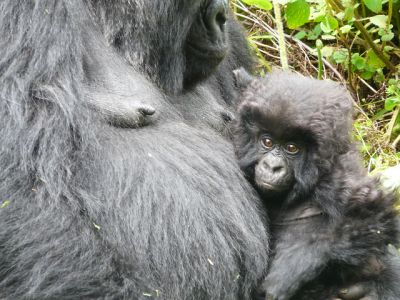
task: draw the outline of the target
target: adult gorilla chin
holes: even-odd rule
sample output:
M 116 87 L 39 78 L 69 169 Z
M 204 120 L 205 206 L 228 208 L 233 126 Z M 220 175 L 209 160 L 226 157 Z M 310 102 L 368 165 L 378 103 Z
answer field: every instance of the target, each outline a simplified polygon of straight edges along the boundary
M 230 101 L 235 93 L 231 71 L 241 66 L 251 68 L 246 45 L 239 28 L 227 11 L 227 3 L 221 0 L 92 0 L 2 0 L 0 6 L 0 299 L 146 299 L 150 296 L 166 299 L 248 299 L 267 268 L 268 235 L 257 198 L 240 173 L 230 144 L 221 133 L 230 117 Z

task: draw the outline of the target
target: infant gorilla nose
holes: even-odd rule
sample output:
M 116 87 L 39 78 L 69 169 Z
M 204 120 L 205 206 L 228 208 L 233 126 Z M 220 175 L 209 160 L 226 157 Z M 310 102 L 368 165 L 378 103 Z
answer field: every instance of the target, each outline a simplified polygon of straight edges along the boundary
M 270 155 L 266 155 L 257 165 L 255 168 L 255 180 L 257 185 L 261 190 L 266 191 L 277 191 L 282 192 L 288 189 L 292 181 L 292 177 L 288 169 L 287 164 L 284 158 L 280 156 Z

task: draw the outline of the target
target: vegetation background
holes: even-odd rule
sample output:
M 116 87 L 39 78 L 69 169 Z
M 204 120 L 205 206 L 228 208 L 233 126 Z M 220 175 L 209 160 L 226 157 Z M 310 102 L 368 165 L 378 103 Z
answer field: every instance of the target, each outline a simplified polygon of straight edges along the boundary
M 248 40 L 258 57 L 259 71 L 260 75 L 277 67 L 291 70 L 320 79 L 330 79 L 344 83 L 354 96 L 356 111 L 354 126 L 354 136 L 360 143 L 360 148 L 368 171 L 372 173 L 383 172 L 389 185 L 400 185 L 400 27 L 400 0 L 231 0 L 232 6 L 237 17 L 245 26 L 249 34 Z

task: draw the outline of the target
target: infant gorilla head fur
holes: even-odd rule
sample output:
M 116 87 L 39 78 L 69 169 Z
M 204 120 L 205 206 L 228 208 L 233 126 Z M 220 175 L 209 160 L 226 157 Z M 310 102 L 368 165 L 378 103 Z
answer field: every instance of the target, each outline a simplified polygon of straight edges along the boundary
M 239 116 L 235 125 L 235 144 L 241 168 L 257 188 L 261 194 L 267 194 L 269 198 L 275 198 L 288 204 L 307 198 L 322 182 L 331 177 L 333 170 L 338 167 L 338 163 L 354 151 L 350 137 L 352 103 L 347 91 L 338 84 L 328 81 L 319 81 L 285 72 L 275 72 L 262 79 L 256 79 L 247 74 L 244 70 L 236 70 L 237 84 L 242 91 L 238 112 Z M 347 168 L 359 169 L 358 160 L 346 161 Z
M 273 257 L 262 290 L 277 300 L 296 299 L 331 299 L 336 295 L 327 288 L 335 284 L 339 286 L 346 282 L 368 280 L 381 291 L 383 296 L 376 299 L 400 299 L 400 288 L 397 283 L 400 277 L 400 264 L 398 258 L 394 259 L 387 253 L 387 244 L 399 244 L 399 236 L 397 216 L 393 206 L 395 199 L 393 193 L 380 191 L 376 179 L 367 177 L 355 145 L 351 140 L 352 100 L 345 88 L 331 81 L 321 81 L 285 72 L 275 72 L 259 79 L 251 76 L 241 69 L 235 72 L 238 87 L 241 91 L 237 117 L 234 123 L 233 138 L 240 166 L 248 179 L 262 195 L 272 226 Z
M 290 207 L 304 201 L 313 201 L 330 217 L 341 217 L 346 209 L 355 202 L 365 204 L 383 197 L 392 203 L 394 196 L 390 193 L 383 193 L 376 187 L 376 180 L 367 177 L 359 156 L 356 145 L 351 138 L 352 114 L 352 100 L 346 89 L 339 84 L 331 81 L 321 81 L 286 72 L 278 71 L 269 74 L 264 78 L 255 78 L 242 69 L 234 71 L 240 92 L 236 119 L 233 125 L 234 144 L 240 167 L 259 192 L 270 205 Z

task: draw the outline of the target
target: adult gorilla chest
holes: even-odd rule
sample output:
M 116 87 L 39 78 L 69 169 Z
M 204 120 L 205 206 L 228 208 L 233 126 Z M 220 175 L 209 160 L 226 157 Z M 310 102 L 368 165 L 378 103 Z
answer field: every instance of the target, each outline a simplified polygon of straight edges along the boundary
M 82 175 L 77 177 L 77 182 L 90 184 L 82 189 L 93 191 L 87 204 L 88 218 L 101 227 L 98 233 L 106 247 L 114 250 L 109 255 L 119 273 L 121 283 L 130 280 L 141 283 L 135 293 L 160 291 L 168 299 L 233 299 L 237 297 L 249 298 L 249 290 L 263 272 L 267 259 L 265 229 L 255 206 L 258 200 L 251 196 L 251 190 L 244 182 L 234 160 L 231 145 L 210 130 L 198 130 L 181 122 L 174 122 L 133 131 L 114 129 L 101 136 L 102 152 L 90 168 L 90 175 L 96 168 L 95 177 L 85 180 L 89 174 L 82 168 Z

